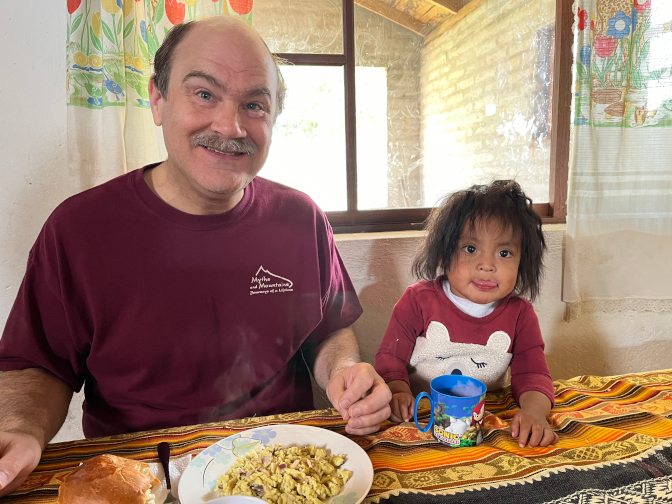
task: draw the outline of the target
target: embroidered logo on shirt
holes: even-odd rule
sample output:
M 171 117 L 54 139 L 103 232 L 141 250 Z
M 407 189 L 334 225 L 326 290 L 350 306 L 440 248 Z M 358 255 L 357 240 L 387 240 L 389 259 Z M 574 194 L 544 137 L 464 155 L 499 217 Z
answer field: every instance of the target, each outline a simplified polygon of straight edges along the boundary
M 266 269 L 262 265 L 257 271 L 255 275 L 252 277 L 250 289 L 250 295 L 261 294 L 269 294 L 285 292 L 292 292 L 293 282 L 290 280 L 272 273 Z

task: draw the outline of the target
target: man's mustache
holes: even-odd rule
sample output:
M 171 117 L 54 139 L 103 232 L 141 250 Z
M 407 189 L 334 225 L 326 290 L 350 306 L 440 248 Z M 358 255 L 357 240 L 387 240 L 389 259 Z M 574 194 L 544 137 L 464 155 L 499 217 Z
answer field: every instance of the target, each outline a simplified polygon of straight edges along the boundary
M 230 139 L 222 138 L 216 135 L 197 134 L 192 137 L 191 143 L 193 147 L 202 146 L 222 152 L 233 153 L 241 153 L 243 154 L 252 155 L 256 153 L 256 146 L 249 139 Z

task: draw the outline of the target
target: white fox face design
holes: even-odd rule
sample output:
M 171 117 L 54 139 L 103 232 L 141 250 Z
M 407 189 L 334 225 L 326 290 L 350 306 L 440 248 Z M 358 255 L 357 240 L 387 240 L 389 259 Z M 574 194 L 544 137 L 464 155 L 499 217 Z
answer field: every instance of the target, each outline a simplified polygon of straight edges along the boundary
M 428 391 L 431 380 L 439 376 L 447 374 L 458 374 L 473 377 L 485 383 L 489 389 L 495 390 L 504 386 L 507 378 L 507 372 L 512 356 L 508 351 L 511 341 L 509 335 L 503 331 L 496 331 L 490 336 L 486 345 L 451 342 L 447 328 L 441 322 L 431 321 L 424 337 L 418 337 L 409 363 L 414 369 L 409 376 L 412 392 L 416 394 L 423 390 Z

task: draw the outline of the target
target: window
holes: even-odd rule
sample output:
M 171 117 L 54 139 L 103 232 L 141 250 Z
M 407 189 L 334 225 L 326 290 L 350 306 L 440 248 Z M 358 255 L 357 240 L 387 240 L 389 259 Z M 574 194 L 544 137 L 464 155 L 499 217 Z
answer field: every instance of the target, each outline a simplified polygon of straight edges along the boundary
M 310 194 L 325 212 L 347 211 L 346 163 L 343 68 L 312 66 L 283 66 L 282 72 L 289 89 L 284 112 L 278 119 L 274 129 L 272 148 L 262 175 Z M 358 210 L 386 208 L 388 198 L 387 177 L 387 69 L 378 67 L 355 67 L 358 145 L 367 147 L 357 149 L 357 165 L 367 167 L 359 173 L 358 189 Z
M 281 68 L 289 89 L 285 110 L 276 123 L 272 148 L 262 175 L 308 193 L 326 212 L 335 232 L 419 229 L 431 208 L 445 193 L 476 183 L 486 183 L 495 178 L 516 178 L 535 202 L 535 208 L 546 222 L 564 221 L 567 178 L 571 73 L 572 16 L 570 0 L 421 0 L 392 2 L 385 0 L 276 0 L 257 5 L 254 24 L 274 52 L 291 63 Z

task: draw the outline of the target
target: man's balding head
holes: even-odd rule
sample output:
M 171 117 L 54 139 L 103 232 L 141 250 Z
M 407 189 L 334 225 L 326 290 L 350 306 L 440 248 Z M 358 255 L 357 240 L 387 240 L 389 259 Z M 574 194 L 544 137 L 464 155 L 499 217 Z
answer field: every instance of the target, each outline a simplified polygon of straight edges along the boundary
M 176 49 L 192 30 L 219 30 L 237 33 L 241 37 L 257 44 L 262 44 L 277 71 L 276 109 L 274 115 L 274 120 L 280 115 L 283 109 L 287 88 L 279 68 L 279 64 L 282 60 L 273 55 L 265 42 L 258 33 L 238 18 L 226 16 L 218 16 L 198 21 L 188 21 L 174 26 L 167 34 L 154 59 L 154 74 L 152 78 L 156 87 L 164 98 L 167 99 L 171 71 Z

